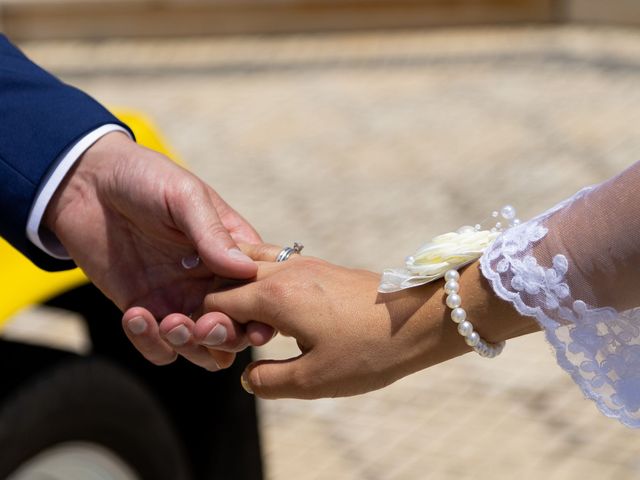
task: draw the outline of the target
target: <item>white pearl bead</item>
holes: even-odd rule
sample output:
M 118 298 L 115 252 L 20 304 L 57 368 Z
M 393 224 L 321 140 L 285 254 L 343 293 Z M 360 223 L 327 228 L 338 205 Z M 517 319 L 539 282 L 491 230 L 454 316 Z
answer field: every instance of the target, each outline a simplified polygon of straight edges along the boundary
M 449 295 L 446 300 L 446 303 L 449 308 L 454 309 L 461 306 L 461 298 L 458 294 L 454 293 L 454 294 Z
M 457 330 L 459 334 L 465 337 L 465 341 L 476 352 L 482 357 L 491 358 L 495 357 L 500 354 L 504 346 L 504 342 L 497 344 L 490 344 L 483 340 L 478 333 L 474 331 L 472 323 L 466 320 L 467 314 L 465 310 L 461 308 L 462 300 L 458 293 L 460 288 L 459 281 L 460 276 L 456 269 L 449 269 L 444 276 L 445 281 L 444 290 L 447 295 L 446 300 L 446 305 L 452 310 L 450 314 L 452 321 L 458 324 Z M 494 212 L 494 216 L 498 216 L 498 212 Z M 495 226 L 491 231 L 496 231 Z
M 500 211 L 500 213 L 503 218 L 509 220 L 513 219 L 516 215 L 516 211 L 514 207 L 510 205 L 505 205 Z
M 444 277 L 445 281 L 453 280 L 458 281 L 460 277 L 459 273 L 454 269 L 451 269 L 446 272 Z
M 473 331 L 473 326 L 469 321 L 465 320 L 458 325 L 458 330 L 459 334 L 465 337 L 469 336 Z
M 444 289 L 445 293 L 449 295 L 454 293 L 458 293 L 459 289 L 459 283 L 455 280 L 448 280 L 445 284 Z
M 484 341 L 481 340 L 477 346 L 473 348 L 477 353 L 483 357 L 488 357 L 489 351 L 487 345 Z
M 465 338 L 465 342 L 470 346 L 473 347 L 477 346 L 480 341 L 480 336 L 477 332 L 473 331 Z
M 466 320 L 466 312 L 463 308 L 457 307 L 459 308 L 454 308 L 451 312 L 451 318 L 455 323 L 459 323 L 465 320 Z
M 458 234 L 462 234 L 471 233 L 475 231 L 474 227 L 467 225 L 460 227 L 457 231 Z

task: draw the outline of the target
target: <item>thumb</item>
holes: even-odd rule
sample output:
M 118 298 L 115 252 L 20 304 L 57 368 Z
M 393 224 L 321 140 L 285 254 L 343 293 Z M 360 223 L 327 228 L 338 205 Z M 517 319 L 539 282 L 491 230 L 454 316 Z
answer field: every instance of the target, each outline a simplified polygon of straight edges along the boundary
M 312 387 L 312 372 L 308 354 L 303 354 L 299 356 L 283 360 L 263 360 L 251 363 L 242 374 L 241 381 L 243 388 L 248 392 L 265 399 L 289 398 L 310 399 L 319 397 Z
M 223 224 L 212 200 L 207 191 L 209 187 L 195 189 L 197 193 L 192 192 L 187 198 L 180 198 L 175 204 L 172 213 L 177 225 L 192 242 L 198 254 L 206 266 L 215 274 L 230 278 L 239 278 L 244 279 L 253 277 L 257 272 L 257 265 L 246 255 L 240 250 Z

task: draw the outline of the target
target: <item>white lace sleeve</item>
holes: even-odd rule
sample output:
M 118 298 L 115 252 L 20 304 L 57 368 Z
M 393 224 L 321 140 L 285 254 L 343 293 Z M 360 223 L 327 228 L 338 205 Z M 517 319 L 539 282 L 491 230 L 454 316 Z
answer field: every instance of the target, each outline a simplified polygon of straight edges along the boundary
M 498 296 L 512 303 L 520 314 L 535 316 L 555 350 L 558 362 L 572 377 L 587 397 L 593 399 L 604 414 L 632 427 L 640 427 L 640 194 L 640 161 L 621 174 L 599 185 L 586 188 L 538 217 L 508 230 L 500 236 L 481 258 L 482 271 Z

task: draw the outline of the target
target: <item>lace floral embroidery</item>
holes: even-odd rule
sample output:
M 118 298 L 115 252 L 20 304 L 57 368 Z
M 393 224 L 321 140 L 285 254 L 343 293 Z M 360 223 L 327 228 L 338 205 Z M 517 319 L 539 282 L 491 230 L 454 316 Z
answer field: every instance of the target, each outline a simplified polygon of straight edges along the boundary
M 617 418 L 627 426 L 640 427 L 640 309 L 619 312 L 612 308 L 592 308 L 582 300 L 573 298 L 566 278 L 572 267 L 563 254 L 553 255 L 550 266 L 541 265 L 532 253 L 533 246 L 547 235 L 545 220 L 554 212 L 566 205 L 571 199 L 541 216 L 507 231 L 497 239 L 481 258 L 481 267 L 484 275 L 491 283 L 497 295 L 513 304 L 520 314 L 534 316 L 544 329 L 548 340 L 555 349 L 557 361 L 572 377 L 587 397 L 593 399 L 604 414 Z M 576 194 L 573 199 L 588 193 L 588 188 Z

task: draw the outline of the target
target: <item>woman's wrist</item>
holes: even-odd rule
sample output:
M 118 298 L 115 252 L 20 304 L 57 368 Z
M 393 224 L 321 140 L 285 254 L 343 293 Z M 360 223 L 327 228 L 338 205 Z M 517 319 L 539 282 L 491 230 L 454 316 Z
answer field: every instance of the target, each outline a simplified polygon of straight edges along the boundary
M 537 331 L 540 329 L 534 318 L 520 315 L 511 304 L 499 298 L 493 290 L 489 282 L 481 272 L 479 260 L 460 271 L 460 294 L 464 299 L 465 309 L 474 326 L 484 339 L 492 343 L 496 343 Z
M 497 343 L 540 330 L 534 318 L 519 315 L 510 304 L 497 297 L 480 270 L 479 262 L 475 262 L 460 270 L 459 291 L 469 321 L 484 340 L 491 343 Z M 413 314 L 422 330 L 420 334 L 421 354 L 415 361 L 418 367 L 412 366 L 414 371 L 426 368 L 472 351 L 472 347 L 466 344 L 465 339 L 458 333 L 457 324 L 451 320 L 451 310 L 446 304 L 446 296 L 443 279 L 420 287 L 402 291 L 408 293 L 412 291 L 420 292 L 425 300 L 423 306 Z

